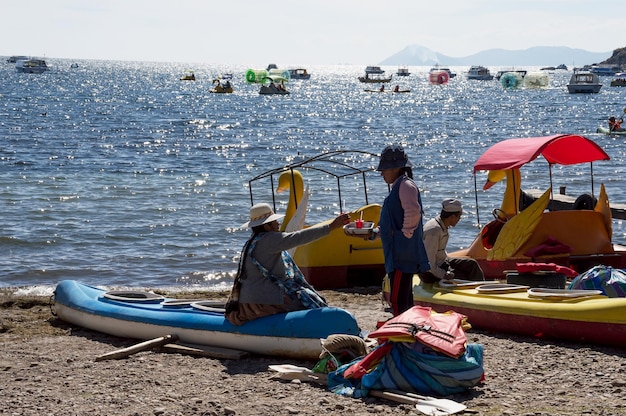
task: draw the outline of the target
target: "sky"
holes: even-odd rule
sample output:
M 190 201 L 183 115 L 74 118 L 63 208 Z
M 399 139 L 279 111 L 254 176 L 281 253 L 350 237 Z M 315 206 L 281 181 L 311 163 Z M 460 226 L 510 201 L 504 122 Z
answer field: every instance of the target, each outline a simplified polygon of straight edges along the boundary
M 625 46 L 623 7 L 620 0 L 454 0 L 434 1 L 412 0 L 359 1 L 349 0 L 260 0 L 5 0 L 1 7 L 0 56 L 23 55 L 51 58 L 181 62 L 265 67 L 269 63 L 294 66 L 347 64 L 356 65 L 376 64 L 411 45 L 419 45 L 451 57 L 463 57 L 492 48 L 520 50 L 536 46 L 565 46 L 595 52 L 608 52 Z

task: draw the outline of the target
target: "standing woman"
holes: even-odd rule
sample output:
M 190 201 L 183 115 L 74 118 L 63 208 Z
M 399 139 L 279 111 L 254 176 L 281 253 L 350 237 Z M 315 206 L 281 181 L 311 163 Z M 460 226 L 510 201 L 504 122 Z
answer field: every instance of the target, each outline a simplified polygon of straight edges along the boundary
M 413 307 L 413 274 L 429 271 L 430 267 L 423 240 L 423 230 L 421 198 L 419 190 L 413 179 L 412 164 L 401 145 L 389 145 L 383 149 L 377 169 L 387 184 L 391 185 L 391 191 L 385 199 L 380 214 L 379 226 L 385 261 L 385 268 L 390 281 L 390 299 L 394 317 Z

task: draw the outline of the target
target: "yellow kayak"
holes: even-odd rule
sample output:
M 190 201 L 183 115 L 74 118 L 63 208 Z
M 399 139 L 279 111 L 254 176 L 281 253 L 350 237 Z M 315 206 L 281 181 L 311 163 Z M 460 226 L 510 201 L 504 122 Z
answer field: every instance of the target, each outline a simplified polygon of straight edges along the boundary
M 474 328 L 498 332 L 511 333 L 542 338 L 558 339 L 607 345 L 626 346 L 626 298 L 609 298 L 594 290 L 574 290 L 531 288 L 527 286 L 488 282 L 473 282 L 459 281 L 448 283 L 443 282 L 432 284 L 421 283 L 416 275 L 414 289 L 414 301 L 416 305 L 429 306 L 439 312 L 453 310 L 467 316 L 469 322 Z

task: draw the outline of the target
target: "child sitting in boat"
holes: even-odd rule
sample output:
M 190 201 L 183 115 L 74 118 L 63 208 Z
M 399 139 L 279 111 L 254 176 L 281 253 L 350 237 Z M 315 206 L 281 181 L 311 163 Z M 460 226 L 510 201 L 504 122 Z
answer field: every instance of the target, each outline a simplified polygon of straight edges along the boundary
M 321 226 L 311 227 L 294 232 L 280 232 L 278 221 L 284 216 L 275 214 L 269 204 L 261 203 L 251 207 L 249 221 L 243 225 L 252 229 L 252 235 L 243 248 L 235 281 L 226 306 L 225 318 L 235 325 L 240 325 L 251 320 L 274 314 L 306 309 L 310 309 L 327 306 L 325 300 L 306 281 L 303 274 L 286 250 L 308 243 L 328 235 L 331 231 L 349 223 L 349 214 L 341 214 L 331 222 Z

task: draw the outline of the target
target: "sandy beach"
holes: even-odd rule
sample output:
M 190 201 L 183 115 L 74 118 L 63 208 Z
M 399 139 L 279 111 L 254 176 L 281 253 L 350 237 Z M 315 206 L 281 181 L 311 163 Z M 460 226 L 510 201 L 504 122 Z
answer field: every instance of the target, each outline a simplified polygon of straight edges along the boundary
M 316 363 L 255 356 L 239 359 L 217 359 L 151 350 L 141 352 L 119 360 L 94 361 L 97 356 L 136 344 L 140 341 L 113 337 L 69 325 L 54 317 L 47 297 L 15 296 L 5 289 L 0 292 L 0 374 L 3 381 L 0 385 L 0 415 L 52 415 L 163 416 L 256 415 L 320 415 L 421 414 L 412 406 L 374 398 L 356 399 L 337 396 L 317 384 L 277 380 L 267 367 L 273 364 L 291 364 L 312 368 Z M 465 414 L 490 415 L 626 415 L 626 349 L 543 340 L 470 330 L 467 340 L 484 345 L 485 382 L 463 394 L 447 397 L 468 406 Z M 377 321 L 389 318 L 377 288 L 347 291 L 322 291 L 330 304 L 347 309 L 356 316 L 362 329 L 372 331 Z M 214 298 L 225 298 L 227 293 L 209 293 Z

